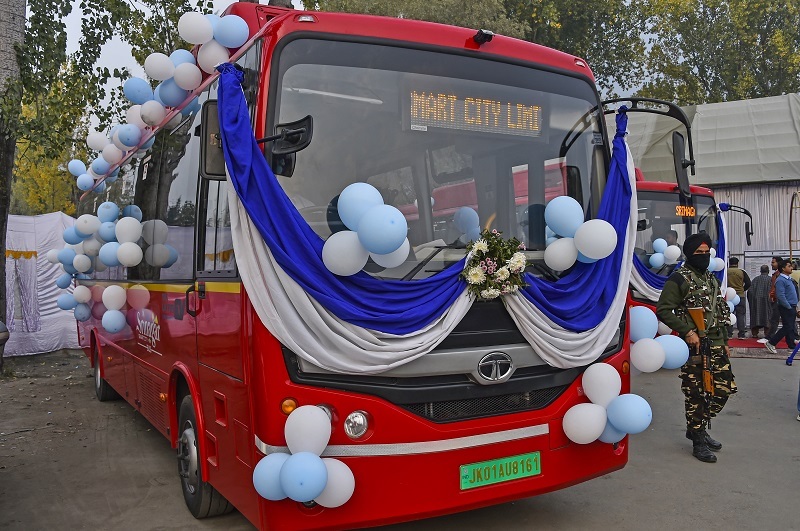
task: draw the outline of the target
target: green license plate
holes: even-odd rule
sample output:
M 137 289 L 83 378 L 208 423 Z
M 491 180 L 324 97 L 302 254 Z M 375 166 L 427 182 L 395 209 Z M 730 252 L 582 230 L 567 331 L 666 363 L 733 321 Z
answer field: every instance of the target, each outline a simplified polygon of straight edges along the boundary
M 465 490 L 508 481 L 521 478 L 539 475 L 541 471 L 540 452 L 525 454 L 465 465 L 460 466 L 460 489 Z

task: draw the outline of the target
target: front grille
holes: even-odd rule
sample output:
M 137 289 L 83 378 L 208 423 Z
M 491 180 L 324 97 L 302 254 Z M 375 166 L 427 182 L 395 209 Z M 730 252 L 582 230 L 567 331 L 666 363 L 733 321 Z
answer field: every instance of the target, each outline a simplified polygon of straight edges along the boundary
M 502 414 L 542 409 L 554 401 L 568 386 L 559 386 L 516 393 L 480 398 L 408 404 L 398 404 L 403 408 L 417 415 L 437 423 L 441 423 L 485 417 Z

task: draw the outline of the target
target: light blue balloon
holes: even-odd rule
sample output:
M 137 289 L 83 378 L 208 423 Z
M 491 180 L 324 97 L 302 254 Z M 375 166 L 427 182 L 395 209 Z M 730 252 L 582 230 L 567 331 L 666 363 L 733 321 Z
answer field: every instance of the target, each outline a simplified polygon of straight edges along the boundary
M 65 310 L 70 310 L 75 308 L 78 303 L 77 302 L 72 294 L 68 293 L 62 293 L 57 299 L 57 304 L 60 309 Z
M 116 221 L 119 214 L 119 207 L 113 202 L 108 201 L 103 203 L 98 207 L 97 212 L 97 216 L 101 222 L 111 222 Z
M 655 338 L 655 339 L 662 347 L 666 355 L 664 363 L 662 366 L 665 369 L 677 369 L 684 365 L 687 361 L 690 353 L 688 345 L 680 337 L 673 335 L 663 335 Z
M 166 105 L 162 99 L 160 94 L 161 84 L 157 85 L 153 92 L 154 96 L 153 99 L 157 101 L 163 105 L 163 106 L 167 106 Z
M 205 16 L 210 23 L 212 27 L 212 30 L 214 30 L 219 21 L 221 17 L 218 15 L 210 14 L 206 14 Z
M 309 502 L 321 494 L 327 483 L 327 469 L 323 461 L 316 454 L 309 452 L 300 452 L 290 456 L 282 465 L 279 476 L 282 489 L 290 499 L 299 502 Z
M 475 210 L 469 207 L 460 207 L 454 214 L 453 220 L 457 228 L 460 232 L 465 234 L 471 230 L 473 230 L 477 227 L 479 231 L 480 229 L 479 215 Z
M 196 60 L 192 53 L 188 50 L 184 49 L 177 49 L 171 53 L 169 57 L 170 59 L 176 67 L 180 65 L 185 63 L 196 64 Z M 211 15 L 206 15 L 207 18 Z
M 598 261 L 598 259 L 589 258 L 584 255 L 579 251 L 578 253 L 577 260 L 578 261 L 583 263 L 590 264 Z
M 379 191 L 374 187 L 366 183 L 358 182 L 349 185 L 341 192 L 337 204 L 338 213 L 340 218 L 347 228 L 353 231 L 357 231 L 361 218 L 367 211 L 376 206 L 383 204 L 383 199 Z
M 243 45 L 247 40 L 249 36 L 249 28 L 246 22 L 241 17 L 234 15 L 227 15 L 220 18 L 213 30 L 214 39 L 227 48 L 237 48 Z
M 66 289 L 72 284 L 73 276 L 68 273 L 63 273 L 56 281 L 56 285 L 61 289 Z
M 126 323 L 125 315 L 120 310 L 106 310 L 102 318 L 102 325 L 104 329 L 110 333 L 116 333 L 121 331 L 125 327 Z
M 135 125 L 131 124 L 125 124 L 120 126 L 117 132 L 117 137 L 120 143 L 129 148 L 131 148 L 137 145 L 141 139 L 141 129 Z M 106 173 L 108 173 L 107 169 Z
M 83 233 L 77 229 L 78 228 L 73 227 L 76 235 L 83 240 L 87 239 L 92 236 L 90 235 L 92 234 L 87 234 Z
M 661 238 L 659 238 L 653 241 L 653 248 L 655 253 L 664 253 L 668 246 L 668 244 L 665 239 Z
M 63 232 L 63 240 L 67 243 L 72 245 L 76 245 L 82 242 L 83 238 L 77 234 L 76 228 L 72 227 L 67 227 Z
M 616 443 L 622 440 L 626 435 L 626 433 L 615 428 L 610 422 L 606 422 L 606 426 L 602 433 L 599 437 L 598 440 L 605 443 L 612 444 Z
M 163 267 L 167 268 L 172 266 L 178 260 L 179 256 L 177 249 L 167 243 L 166 245 L 169 251 L 169 258 Z
M 553 243 L 559 239 L 557 236 L 551 236 L 553 237 L 548 237 L 546 240 L 546 246 L 548 246 Z
M 648 338 L 652 339 L 656 336 L 658 329 L 658 321 L 654 312 L 646 306 L 635 306 L 630 309 L 630 340 L 634 342 L 640 339 Z
M 657 269 L 663 267 L 665 260 L 665 256 L 661 252 L 657 252 L 649 257 L 649 261 L 650 267 Z
M 120 246 L 120 244 L 116 242 L 109 242 L 100 247 L 99 256 L 101 262 L 105 265 L 109 267 L 119 266 L 120 263 L 117 257 L 117 252 Z
M 729 302 L 732 302 L 734 306 L 738 306 L 740 304 L 741 300 L 740 296 L 738 294 Z
M 731 312 L 734 312 L 735 305 L 734 305 L 733 301 L 726 301 L 727 304 Z
M 274 501 L 279 501 L 285 499 L 287 495 L 281 486 L 280 479 L 280 471 L 283 465 L 291 454 L 278 452 L 270 454 L 261 459 L 253 470 L 253 485 L 260 496 L 266 499 Z
M 107 185 L 109 185 L 115 182 L 118 178 L 118 171 L 117 173 L 113 173 L 106 176 L 103 182 Z
M 76 270 L 72 264 L 62 264 L 62 266 L 65 272 L 71 275 L 77 275 L 78 271 Z
M 713 259 L 711 259 L 709 263 L 709 265 L 707 269 L 710 272 L 715 272 L 715 266 L 716 268 L 715 260 Z
M 77 177 L 81 175 L 86 173 L 87 169 L 85 164 L 81 161 L 76 159 L 72 159 L 68 164 L 68 170 L 73 176 Z
M 99 157 L 91 163 L 91 167 L 94 172 L 98 175 L 102 176 L 108 174 L 110 170 L 111 165 L 104 159 Z
M 188 94 L 188 92 L 177 85 L 171 77 L 170 79 L 163 81 L 157 88 L 161 100 L 165 106 L 173 107 L 177 106 L 185 100 Z
M 105 191 L 107 186 L 105 181 L 102 181 L 98 183 L 94 189 L 94 193 L 100 194 L 104 192 Z
M 149 84 L 146 80 L 136 77 L 132 77 L 125 81 L 123 88 L 123 92 L 126 98 L 133 103 L 141 105 L 154 98 L 153 91 Z
M 63 248 L 58 252 L 57 257 L 60 263 L 64 265 L 71 265 L 74 259 L 77 254 L 74 249 L 68 248 Z
M 623 394 L 613 399 L 607 407 L 608 421 L 619 431 L 623 431 L 629 434 L 637 434 L 647 429 L 652 419 L 652 409 L 646 400 L 640 396 L 633 394 Z
M 89 305 L 85 303 L 78 303 L 74 310 L 74 316 L 77 321 L 82 322 L 88 321 L 91 317 L 91 309 Z
M 584 216 L 583 207 L 574 198 L 567 196 L 560 196 L 551 200 L 545 208 L 545 218 L 546 224 L 553 232 L 562 237 L 574 237 L 575 233 L 584 221 Z
M 113 222 L 103 222 L 98 230 L 98 234 L 101 239 L 105 242 L 116 242 L 115 223 Z
M 124 207 L 122 213 L 122 217 L 132 217 L 136 219 L 141 222 L 142 220 L 142 212 L 140 208 L 135 204 L 131 204 Z
M 201 110 L 201 106 L 197 98 L 195 98 L 185 107 L 181 110 L 181 114 L 183 117 L 187 117 L 191 115 L 195 114 Z
M 156 135 L 152 135 L 148 140 L 143 143 L 140 149 L 145 150 L 150 149 L 153 145 L 156 139 Z
M 79 189 L 83 191 L 87 191 L 91 189 L 94 185 L 94 179 L 90 174 L 84 173 L 77 178 L 76 184 Z
M 361 218 L 357 229 L 358 238 L 363 247 L 371 253 L 378 254 L 389 254 L 400 248 L 403 244 L 408 234 L 408 228 L 406 219 L 398 209 L 389 205 L 378 205 L 367 211 Z
M 468 241 L 476 241 L 481 238 L 481 231 L 479 226 L 475 226 L 467 231 L 466 234 Z
M 91 280 L 91 276 L 87 274 L 83 273 L 78 273 L 75 277 L 76 279 L 81 280 Z M 92 271 L 94 269 L 92 268 L 88 271 Z
M 547 239 L 552 238 L 557 238 L 557 236 L 547 225 L 545 228 L 545 235 Z

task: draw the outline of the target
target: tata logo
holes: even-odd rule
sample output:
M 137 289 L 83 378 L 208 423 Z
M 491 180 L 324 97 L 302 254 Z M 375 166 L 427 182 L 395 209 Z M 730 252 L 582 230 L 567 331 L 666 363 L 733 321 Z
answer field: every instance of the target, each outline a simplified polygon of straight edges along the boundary
M 511 376 L 514 371 L 514 367 L 513 362 L 510 356 L 502 352 L 492 352 L 483 357 L 479 362 L 477 368 L 477 373 L 479 377 L 488 382 L 493 383 L 499 383 L 505 381 Z
M 157 316 L 150 311 L 146 311 L 136 313 L 137 321 L 136 333 L 140 336 L 140 340 L 145 340 L 145 346 L 150 349 L 155 348 L 158 341 L 160 341 L 160 324 Z

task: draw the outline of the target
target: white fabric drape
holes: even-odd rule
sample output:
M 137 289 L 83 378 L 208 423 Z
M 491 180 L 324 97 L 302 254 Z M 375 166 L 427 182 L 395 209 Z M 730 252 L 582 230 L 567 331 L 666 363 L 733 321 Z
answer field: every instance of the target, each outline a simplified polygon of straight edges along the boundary
M 631 286 L 651 302 L 657 302 L 660 297 L 661 290 L 650 285 L 644 280 L 639 272 L 635 267 L 631 267 L 631 273 L 630 282 Z

